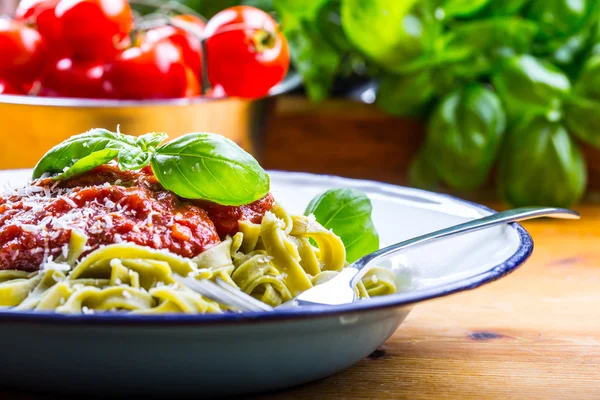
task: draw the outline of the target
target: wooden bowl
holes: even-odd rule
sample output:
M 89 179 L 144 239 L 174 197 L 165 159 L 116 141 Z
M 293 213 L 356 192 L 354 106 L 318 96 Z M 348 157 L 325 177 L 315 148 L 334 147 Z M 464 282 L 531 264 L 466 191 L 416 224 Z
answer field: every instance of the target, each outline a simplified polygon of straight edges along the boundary
M 268 97 L 256 100 L 250 100 L 235 98 L 221 98 L 217 99 L 203 98 L 143 101 L 54 98 L 27 96 L 0 95 L 0 117 L 3 143 L 0 147 L 0 169 L 32 168 L 49 148 L 71 136 L 98 127 L 115 130 L 119 127 L 121 132 L 134 135 L 139 135 L 150 132 L 166 132 L 171 139 L 187 133 L 203 131 L 219 133 L 232 139 L 242 147 L 260 159 L 262 155 L 264 133 L 277 95 L 291 91 L 301 83 L 298 75 L 291 75 L 281 83 L 272 89 Z

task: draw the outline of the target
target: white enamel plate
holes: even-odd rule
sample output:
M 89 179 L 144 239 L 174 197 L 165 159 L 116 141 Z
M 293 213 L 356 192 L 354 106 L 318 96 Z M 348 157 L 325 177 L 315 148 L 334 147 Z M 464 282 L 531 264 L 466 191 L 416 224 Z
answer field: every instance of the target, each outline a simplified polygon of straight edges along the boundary
M 533 248 L 531 238 L 519 224 L 511 224 L 468 234 L 412 249 L 386 264 L 396 273 L 400 293 L 337 307 L 303 308 L 267 313 L 203 315 L 169 315 L 137 316 L 112 313 L 91 315 L 65 315 L 45 313 L 0 311 L 0 342 L 5 343 L 0 359 L 4 367 L 2 380 L 20 389 L 83 393 L 176 395 L 181 394 L 226 395 L 278 389 L 304 383 L 336 373 L 354 364 L 372 352 L 392 335 L 416 303 L 480 286 L 513 271 L 527 259 Z M 302 213 L 310 200 L 317 194 L 334 187 L 358 188 L 368 194 L 373 204 L 375 225 L 385 245 L 489 214 L 490 209 L 445 195 L 380 183 L 298 173 L 271 172 L 273 195 L 291 213 Z M 0 171 L 0 183 L 16 184 L 27 179 L 30 171 Z

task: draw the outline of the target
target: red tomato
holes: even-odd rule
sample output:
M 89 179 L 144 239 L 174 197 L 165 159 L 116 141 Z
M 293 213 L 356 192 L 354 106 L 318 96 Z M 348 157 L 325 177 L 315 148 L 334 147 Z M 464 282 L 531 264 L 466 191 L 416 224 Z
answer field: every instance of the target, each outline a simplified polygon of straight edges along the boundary
M 182 49 L 184 61 L 194 72 L 199 80 L 201 80 L 202 74 L 202 61 L 201 57 L 202 53 L 200 37 L 202 36 L 205 25 L 201 19 L 192 15 L 180 15 L 173 18 L 174 19 L 192 24 L 195 29 L 195 35 L 171 26 L 164 26 L 148 30 L 145 40 L 150 43 L 154 43 L 167 38 Z
M 22 95 L 25 93 L 21 91 L 20 91 L 14 87 L 14 86 L 9 83 L 5 81 L 0 80 L 0 94 L 18 95 Z
M 104 88 L 104 64 L 101 62 L 87 62 L 75 61 L 69 58 L 63 58 L 45 72 L 40 80 L 41 86 L 39 96 L 73 97 L 82 98 L 109 98 L 113 96 Z
M 25 23 L 34 24 L 40 34 L 48 44 L 52 46 L 52 50 L 56 51 L 56 45 L 62 41 L 59 22 L 55 14 L 55 8 L 60 0 L 22 0 L 19 4 L 15 16 L 16 19 Z
M 132 47 L 119 54 L 113 62 L 108 65 L 105 73 L 106 81 L 118 97 L 124 99 L 153 99 L 185 97 L 190 90 L 190 85 L 198 84 L 196 79 L 190 82 L 191 77 L 195 78 L 185 63 L 181 49 L 168 40 L 162 40 L 155 43 L 144 42 L 138 47 Z
M 43 67 L 44 55 L 44 50 L 43 41 L 40 35 L 37 31 L 27 27 L 19 22 L 4 18 L 0 18 L 0 77 L 11 81 L 20 85 L 28 83 L 36 79 Z
M 194 71 L 187 65 L 185 70 L 186 74 L 186 83 L 187 81 L 185 95 L 187 97 L 195 97 L 201 95 L 201 89 L 200 82 Z
M 118 52 L 118 45 L 126 40 L 133 27 L 133 16 L 127 0 L 60 0 L 56 7 L 55 13 L 65 41 L 77 57 L 98 60 L 105 60 L 112 59 Z
M 250 98 L 260 97 L 266 95 L 270 89 L 284 78 L 289 66 L 289 51 L 287 42 L 275 21 L 265 12 L 256 8 L 248 6 L 236 6 L 217 13 L 207 24 L 205 30 L 208 76 L 212 85 L 221 85 L 228 95 Z

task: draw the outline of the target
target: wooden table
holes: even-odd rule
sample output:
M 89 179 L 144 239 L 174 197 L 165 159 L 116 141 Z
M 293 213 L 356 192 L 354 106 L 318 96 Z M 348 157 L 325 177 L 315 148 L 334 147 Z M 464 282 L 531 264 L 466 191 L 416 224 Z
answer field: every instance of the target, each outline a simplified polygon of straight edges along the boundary
M 324 399 L 335 398 L 358 399 L 428 399 L 437 398 L 460 399 L 472 398 L 503 399 L 513 398 L 526 399 L 600 399 L 600 206 L 583 206 L 579 208 L 583 217 L 581 221 L 534 221 L 523 223 L 535 240 L 535 252 L 524 266 L 501 280 L 478 289 L 418 305 L 389 341 L 369 357 L 346 371 L 321 381 L 286 391 L 259 397 L 263 399 Z

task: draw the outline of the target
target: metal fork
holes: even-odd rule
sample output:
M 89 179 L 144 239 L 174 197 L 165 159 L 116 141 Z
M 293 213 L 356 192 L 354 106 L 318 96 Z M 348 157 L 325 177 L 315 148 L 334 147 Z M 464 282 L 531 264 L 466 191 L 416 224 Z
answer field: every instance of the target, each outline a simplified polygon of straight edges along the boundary
M 364 256 L 345 268 L 332 279 L 324 283 L 313 287 L 280 306 L 281 307 L 315 305 L 338 305 L 350 303 L 356 300 L 355 286 L 362 278 L 376 263 L 386 260 L 409 247 L 434 241 L 451 236 L 472 232 L 508 223 L 543 217 L 547 217 L 567 219 L 579 219 L 579 214 L 572 210 L 557 208 L 526 207 L 509 210 L 469 221 L 403 241 L 386 247 Z M 260 306 L 260 311 L 269 311 L 274 309 L 222 281 L 215 284 L 211 284 L 226 291 L 228 295 L 226 299 L 243 310 L 254 311 Z M 205 295 L 219 302 L 209 294 Z M 224 300 L 222 304 L 230 304 Z M 214 289 L 211 295 L 216 295 Z
M 192 277 L 184 277 L 174 273 L 175 280 L 206 297 L 221 304 L 225 305 L 235 310 L 242 311 L 273 311 L 274 308 L 258 300 L 225 282 L 220 278 L 216 278 L 216 283 L 207 279 L 199 280 Z

